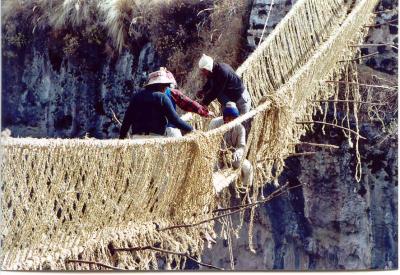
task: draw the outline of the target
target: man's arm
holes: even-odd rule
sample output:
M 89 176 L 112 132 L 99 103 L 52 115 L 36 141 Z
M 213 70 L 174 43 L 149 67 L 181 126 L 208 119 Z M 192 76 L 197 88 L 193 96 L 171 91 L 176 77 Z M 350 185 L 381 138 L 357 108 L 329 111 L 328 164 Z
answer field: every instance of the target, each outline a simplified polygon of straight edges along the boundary
M 242 158 L 244 154 L 246 146 L 246 132 L 245 128 L 241 125 L 237 125 L 239 126 L 235 127 L 233 131 L 234 131 L 237 136 L 236 142 L 238 143 L 233 145 L 236 149 L 233 155 L 233 160 L 236 161 L 240 161 Z
M 212 81 L 211 79 L 207 79 L 207 80 L 201 91 L 203 92 L 203 97 L 204 95 L 207 91 L 208 91 L 212 89 Z
M 162 102 L 162 106 L 164 114 L 167 118 L 169 122 L 175 125 L 178 129 L 188 132 L 194 131 L 193 130 L 192 126 L 182 120 L 178 115 L 174 109 L 170 100 L 165 94 L 160 94 L 160 95 Z
M 218 94 L 223 92 L 225 90 L 228 80 L 228 76 L 226 72 L 222 70 L 217 72 L 216 71 L 216 75 L 213 80 L 211 91 L 206 94 L 205 95 L 202 101 L 203 105 L 207 106 L 218 97 Z
M 182 110 L 199 114 L 200 116 L 207 117 L 209 116 L 209 112 L 208 109 L 197 102 L 191 99 L 178 90 L 176 89 L 171 89 L 171 94 L 176 103 Z
M 124 116 L 124 117 L 120 131 L 120 134 L 119 139 L 123 139 L 126 138 L 126 137 L 131 125 L 132 125 L 132 116 L 133 108 L 132 104 L 133 102 L 131 101 L 127 110 Z

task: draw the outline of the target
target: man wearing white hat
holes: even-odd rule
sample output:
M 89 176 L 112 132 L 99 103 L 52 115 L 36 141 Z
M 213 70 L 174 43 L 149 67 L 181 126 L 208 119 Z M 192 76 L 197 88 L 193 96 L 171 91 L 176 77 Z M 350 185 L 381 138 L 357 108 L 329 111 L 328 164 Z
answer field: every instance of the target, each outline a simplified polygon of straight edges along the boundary
M 170 98 L 164 93 L 173 82 L 165 68 L 161 68 L 161 69 L 150 74 L 148 81 L 144 89 L 133 95 L 123 121 L 120 132 L 120 139 L 125 138 L 130 128 L 132 128 L 132 135 L 158 135 L 162 136 L 166 135 L 166 129 L 169 122 L 174 124 L 179 129 L 185 132 L 189 132 L 193 131 L 193 128 L 179 117 L 172 104 Z
M 213 100 L 218 99 L 222 107 L 224 108 L 227 102 L 235 102 L 240 113 L 241 114 L 247 113 L 251 107 L 251 100 L 248 92 L 245 88 L 240 78 L 228 64 L 215 62 L 210 56 L 203 54 L 198 64 L 202 74 L 207 77 L 207 81 L 202 90 L 197 93 L 198 96 L 203 98 L 201 103 L 207 107 Z

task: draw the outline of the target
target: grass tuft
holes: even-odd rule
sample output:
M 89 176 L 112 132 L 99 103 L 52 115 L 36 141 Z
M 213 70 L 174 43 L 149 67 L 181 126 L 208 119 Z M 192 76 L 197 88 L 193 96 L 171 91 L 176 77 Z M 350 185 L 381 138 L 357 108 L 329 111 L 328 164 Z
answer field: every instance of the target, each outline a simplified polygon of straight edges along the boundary
M 185 0 L 2 0 L 2 27 L 8 44 L 13 47 L 20 47 L 30 42 L 26 42 L 41 31 L 48 32 L 49 37 L 61 38 L 64 55 L 73 55 L 79 52 L 80 47 L 84 47 L 86 41 L 91 45 L 103 46 L 105 52 L 113 55 L 120 53 L 125 49 L 130 50 L 140 50 L 145 43 L 150 41 L 156 47 L 157 53 L 161 58 L 162 65 L 167 66 L 175 75 L 179 83 L 189 94 L 193 94 L 202 85 L 202 79 L 198 78 L 197 62 L 203 52 L 212 56 L 217 60 L 225 62 L 236 68 L 241 62 L 244 42 L 246 22 L 251 0 L 236 1 L 232 0 L 205 0 L 201 1 Z

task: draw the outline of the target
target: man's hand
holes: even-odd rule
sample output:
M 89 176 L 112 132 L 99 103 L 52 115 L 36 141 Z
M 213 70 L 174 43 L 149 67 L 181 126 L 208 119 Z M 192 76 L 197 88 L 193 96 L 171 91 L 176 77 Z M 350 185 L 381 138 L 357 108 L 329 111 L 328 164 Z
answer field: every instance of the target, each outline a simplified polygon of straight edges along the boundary
M 215 113 L 211 111 L 210 112 L 209 110 L 208 115 L 207 117 L 214 118 L 216 117 Z
M 189 113 L 186 113 L 180 117 L 183 121 L 187 122 L 191 120 L 193 118 L 193 114 L 188 112 Z
M 235 162 L 241 161 L 240 160 L 240 154 L 239 156 L 238 152 L 234 152 L 236 153 L 233 153 L 232 157 L 232 161 Z

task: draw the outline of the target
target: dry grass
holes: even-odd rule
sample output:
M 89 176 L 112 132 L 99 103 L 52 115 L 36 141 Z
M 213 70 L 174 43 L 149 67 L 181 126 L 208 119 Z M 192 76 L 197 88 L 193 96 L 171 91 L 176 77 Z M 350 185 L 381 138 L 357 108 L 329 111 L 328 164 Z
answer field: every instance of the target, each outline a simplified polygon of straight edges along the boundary
M 102 23 L 108 31 L 109 37 L 110 35 L 120 53 L 125 46 L 128 38 L 132 34 L 132 30 L 136 28 L 139 32 L 144 30 L 143 27 L 137 27 L 143 22 L 139 20 L 145 17 L 145 14 L 148 14 L 154 4 L 155 0 L 144 1 L 142 0 L 106 0 L 100 2 L 98 6 L 103 19 Z
M 2 4 L 3 25 L 11 20 L 17 20 L 24 17 L 32 25 L 34 30 L 49 27 L 55 30 L 59 30 L 71 28 L 86 27 L 93 25 L 100 25 L 107 30 L 116 48 L 121 51 L 126 43 L 129 26 L 136 15 L 142 11 L 145 6 L 150 6 L 159 0 L 148 1 L 138 0 L 44 0 L 4 0 Z
M 41 32 L 50 30 L 49 38 L 62 36 L 64 53 L 70 55 L 79 52 L 79 46 L 84 41 L 93 42 L 93 33 L 102 33 L 101 39 L 94 39 L 97 44 L 104 43 L 105 52 L 116 53 L 121 53 L 124 49 L 131 50 L 135 47 L 140 50 L 143 41 L 151 41 L 155 47 L 163 65 L 168 67 L 175 75 L 179 84 L 191 95 L 200 87 L 203 82 L 198 76 L 197 62 L 202 53 L 206 53 L 212 56 L 217 60 L 225 62 L 231 65 L 235 68 L 241 63 L 242 49 L 246 17 L 251 0 L 238 1 L 230 0 L 206 0 L 202 1 L 186 0 L 75 0 L 6 0 L 2 2 L 3 24 L 3 31 L 9 44 L 20 45 L 28 44 L 29 37 Z M 23 24 L 27 30 L 20 31 Z M 110 44 L 114 50 L 109 50 Z M 26 21 L 21 23 L 21 18 Z M 105 31 L 108 35 L 104 36 Z
M 187 0 L 176 0 L 168 4 L 165 4 L 158 8 L 157 20 L 153 22 L 151 28 L 155 31 L 154 42 L 159 52 L 162 53 L 167 66 L 175 75 L 179 84 L 187 93 L 193 97 L 195 92 L 199 89 L 204 82 L 199 76 L 197 65 L 198 60 L 204 52 L 218 60 L 229 64 L 236 69 L 242 61 L 244 38 L 247 17 L 250 1 L 238 1 L 228 0 L 206 1 L 198 2 Z
M 228 63 L 235 69 L 243 62 L 243 49 L 246 25 L 242 22 L 246 22 L 247 18 L 246 16 L 249 9 L 249 1 L 242 1 L 224 0 L 222 1 L 215 1 L 212 11 L 209 15 L 210 25 L 208 28 L 204 28 L 200 30 L 200 35 L 204 43 L 195 54 L 195 70 L 190 73 L 185 84 L 185 88 L 192 90 L 196 90 L 200 88 L 201 82 L 198 77 L 197 62 L 203 52 L 213 57 L 218 61 Z

